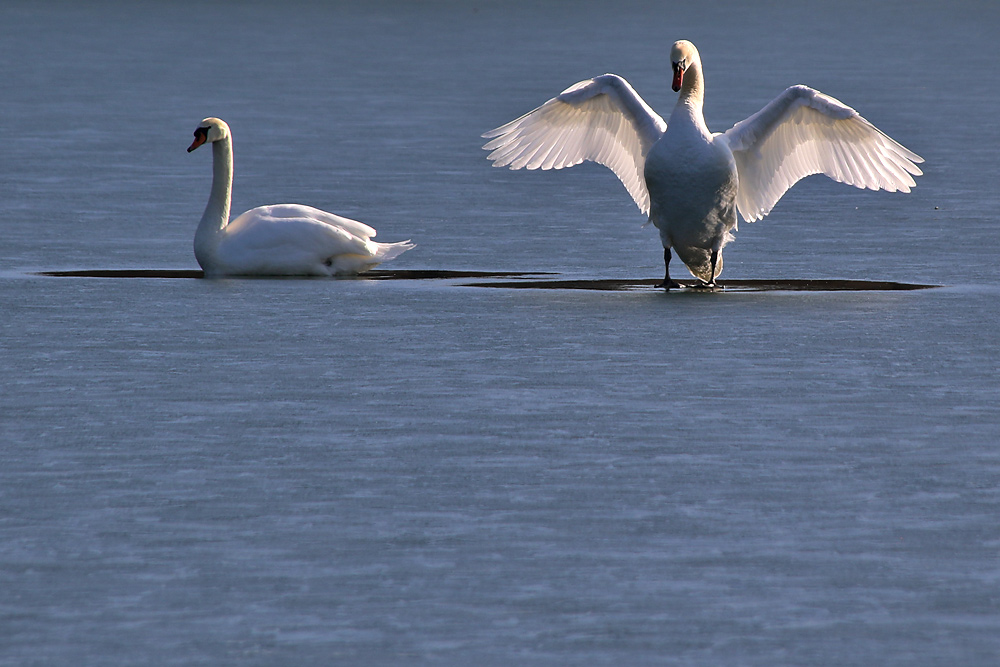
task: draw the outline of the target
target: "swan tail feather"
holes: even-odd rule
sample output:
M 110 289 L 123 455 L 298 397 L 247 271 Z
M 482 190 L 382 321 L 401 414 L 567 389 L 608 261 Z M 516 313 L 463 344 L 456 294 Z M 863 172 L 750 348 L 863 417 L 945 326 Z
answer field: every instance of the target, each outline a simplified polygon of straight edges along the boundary
M 328 262 L 331 274 L 340 276 L 355 275 L 372 269 L 381 263 L 393 259 L 416 245 L 408 240 L 394 243 L 380 243 L 372 241 L 367 242 L 375 250 L 371 254 L 365 255 L 354 253 L 345 253 L 334 256 Z
M 371 242 L 376 246 L 376 250 L 373 259 L 378 262 L 382 262 L 391 260 L 405 252 L 415 247 L 415 244 L 408 240 L 399 242 L 385 243 Z

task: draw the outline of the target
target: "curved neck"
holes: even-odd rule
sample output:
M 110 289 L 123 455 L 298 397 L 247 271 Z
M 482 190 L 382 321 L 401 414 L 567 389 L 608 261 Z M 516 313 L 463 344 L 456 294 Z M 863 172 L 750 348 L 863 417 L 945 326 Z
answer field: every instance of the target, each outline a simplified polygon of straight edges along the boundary
M 232 184 L 233 178 L 233 156 L 231 138 L 227 137 L 212 143 L 213 157 L 213 179 L 210 197 L 195 235 L 195 251 L 197 257 L 200 249 L 205 247 L 210 240 L 228 224 L 230 213 Z
M 704 93 L 705 86 L 700 58 L 696 58 L 685 71 L 682 85 L 676 105 L 671 117 L 672 121 L 675 116 L 681 115 L 690 118 L 704 134 L 709 134 L 703 115 Z
M 695 59 L 684 73 L 683 83 L 680 93 L 679 103 L 695 106 L 702 109 L 704 100 L 704 81 L 700 59 Z

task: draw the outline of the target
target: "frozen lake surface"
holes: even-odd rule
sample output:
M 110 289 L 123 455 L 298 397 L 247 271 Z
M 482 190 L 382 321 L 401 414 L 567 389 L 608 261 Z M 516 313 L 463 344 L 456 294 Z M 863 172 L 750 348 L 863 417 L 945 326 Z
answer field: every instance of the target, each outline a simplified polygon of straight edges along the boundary
M 0 7 L 0 211 L 0 665 L 996 665 L 1000 659 L 1000 228 L 997 36 L 1000 6 L 976 2 L 462 2 L 42 3 L 14 0 Z M 662 115 L 670 112 L 668 45 L 682 37 L 697 43 L 706 65 L 708 124 L 719 131 L 752 114 L 790 84 L 806 83 L 844 101 L 928 161 L 912 195 L 863 192 L 816 177 L 798 184 L 763 222 L 742 226 L 726 253 L 725 281 L 861 280 L 940 285 L 927 290 L 661 292 L 641 283 L 661 275 L 662 248 L 613 174 L 591 164 L 552 174 L 491 169 L 478 135 L 533 108 L 576 81 L 609 71 L 623 75 Z M 640 287 L 614 291 L 469 287 L 470 280 L 220 280 L 42 276 L 43 271 L 197 270 L 190 244 L 210 188 L 210 155 L 184 152 L 197 122 L 212 114 L 230 122 L 235 149 L 234 211 L 285 201 L 314 205 L 373 224 L 383 242 L 411 238 L 419 245 L 383 269 L 538 274 L 541 280 L 625 281 Z

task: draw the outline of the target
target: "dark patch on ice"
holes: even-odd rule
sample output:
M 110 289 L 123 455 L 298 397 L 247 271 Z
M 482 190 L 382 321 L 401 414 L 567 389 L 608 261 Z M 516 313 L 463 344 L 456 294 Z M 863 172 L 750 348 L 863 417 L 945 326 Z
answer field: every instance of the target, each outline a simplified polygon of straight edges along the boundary
M 93 270 L 43 271 L 36 274 L 38 275 L 54 277 L 79 277 L 102 278 L 180 278 L 191 279 L 204 277 L 202 270 L 184 270 L 148 269 L 126 270 L 100 270 Z
M 550 272 L 509 272 L 458 270 L 373 270 L 356 276 L 342 276 L 337 279 L 410 280 L 488 278 L 516 278 L 524 276 L 557 275 Z M 42 271 L 36 275 L 59 277 L 121 278 L 157 278 L 180 279 L 200 279 L 205 277 L 202 270 L 143 269 L 103 270 Z M 326 277 L 292 276 L 226 276 L 225 278 L 307 279 L 330 279 Z
M 538 280 L 537 276 L 558 275 L 550 272 L 526 272 L 455 270 L 374 270 L 355 276 L 346 276 L 339 279 L 388 280 L 479 279 L 505 279 L 486 282 L 465 283 L 461 286 L 498 288 L 620 291 L 646 289 L 663 289 L 655 287 L 662 279 L 554 279 Z M 697 281 L 679 281 L 684 292 L 710 291 L 891 291 L 929 289 L 939 285 L 915 284 L 886 281 L 827 279 L 785 279 L 781 280 L 718 280 L 718 287 L 713 290 L 703 290 L 697 287 Z M 123 270 L 79 270 L 38 272 L 38 275 L 57 277 L 202 279 L 204 275 L 201 270 L 127 269 Z M 268 277 L 261 278 L 276 279 L 301 279 L 305 277 Z
M 674 291 L 690 292 L 733 291 L 888 291 L 930 289 L 939 285 L 914 284 L 886 281 L 849 280 L 835 279 L 785 279 L 783 280 L 717 280 L 717 287 L 713 289 L 699 288 L 697 281 L 679 281 L 683 288 Z M 603 279 L 499 281 L 467 284 L 466 286 L 501 288 L 538 289 L 561 289 L 615 291 L 645 289 L 663 289 L 656 287 L 663 279 Z

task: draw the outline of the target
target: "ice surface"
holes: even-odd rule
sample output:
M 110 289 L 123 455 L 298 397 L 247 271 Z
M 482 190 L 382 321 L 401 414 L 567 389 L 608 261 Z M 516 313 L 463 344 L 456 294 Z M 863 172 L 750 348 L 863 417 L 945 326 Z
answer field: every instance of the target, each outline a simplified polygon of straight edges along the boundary
M 310 3 L 8 3 L 0 11 L 3 249 L 0 266 L 0 664 L 163 665 L 995 665 L 1000 654 L 1000 338 L 996 164 L 996 72 L 987 49 L 1000 16 L 980 3 L 688 4 L 684 10 L 660 3 Z M 555 271 L 560 279 L 640 281 L 660 276 L 662 251 L 613 174 L 585 166 L 554 174 L 490 169 L 478 136 L 583 78 L 610 71 L 623 75 L 661 113 L 671 108 L 666 48 L 678 37 L 696 41 L 706 61 L 708 123 L 718 131 L 753 113 L 788 84 L 805 83 L 843 100 L 928 161 L 912 195 L 863 192 L 814 179 L 798 184 L 763 222 L 742 226 L 727 252 L 724 280 L 877 280 L 944 285 L 942 289 L 886 292 L 720 292 L 480 289 L 434 280 L 198 280 L 44 277 L 39 270 L 195 270 L 191 239 L 210 187 L 207 158 L 183 151 L 199 119 L 218 114 L 233 126 L 236 160 L 235 211 L 282 200 L 315 205 L 372 224 L 384 241 L 412 238 L 419 247 L 394 261 L 394 270 Z M 777 21 L 787 39 L 758 38 Z

